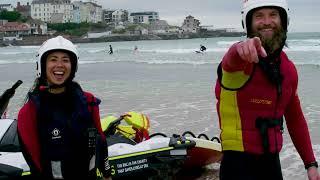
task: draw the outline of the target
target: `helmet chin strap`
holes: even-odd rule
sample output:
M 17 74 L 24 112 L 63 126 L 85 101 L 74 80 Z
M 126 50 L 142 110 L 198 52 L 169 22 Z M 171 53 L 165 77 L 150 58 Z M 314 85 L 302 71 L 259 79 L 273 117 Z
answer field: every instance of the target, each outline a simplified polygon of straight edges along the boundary
M 69 78 L 63 83 L 58 85 L 56 84 L 50 84 L 47 82 L 46 81 L 45 85 L 43 85 L 39 86 L 39 90 L 42 91 L 46 91 L 57 90 L 61 88 L 67 87 L 71 82 L 72 84 L 72 79 L 74 78 Z

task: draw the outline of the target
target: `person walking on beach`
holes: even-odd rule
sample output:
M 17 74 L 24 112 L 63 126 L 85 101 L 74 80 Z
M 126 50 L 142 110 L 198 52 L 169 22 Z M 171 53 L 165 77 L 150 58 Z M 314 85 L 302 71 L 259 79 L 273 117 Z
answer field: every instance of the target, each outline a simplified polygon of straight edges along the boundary
M 309 180 L 320 180 L 318 169 L 318 164 L 315 158 L 306 121 L 301 108 L 299 97 L 297 92 L 298 80 L 298 76 L 297 71 L 293 63 L 282 50 L 286 42 L 287 34 L 287 28 L 289 23 L 288 10 L 288 6 L 286 0 L 244 0 L 242 12 L 244 29 L 247 33 L 247 39 L 232 45 L 223 58 L 218 68 L 218 79 L 216 83 L 215 92 L 217 100 L 217 108 L 221 133 L 221 138 L 223 153 L 220 169 L 220 180 L 249 180 L 281 180 L 283 179 L 279 157 L 283 142 L 283 121 L 285 120 L 289 133 L 295 147 L 303 161 Z
M 75 45 L 70 41 L 61 36 L 57 36 L 46 41 L 39 48 L 37 56 L 37 77 L 34 85 L 27 96 L 27 101 L 20 110 L 18 116 L 18 124 L 17 128 L 22 152 L 30 168 L 31 174 L 34 179 L 98 179 L 110 179 L 111 173 L 108 158 L 108 154 L 106 140 L 101 128 L 99 110 L 99 106 L 100 100 L 96 98 L 93 94 L 83 91 L 81 87 L 77 82 L 73 81 L 78 65 L 78 53 Z
M 111 45 L 109 45 L 109 53 L 110 55 L 113 54 L 113 49 Z

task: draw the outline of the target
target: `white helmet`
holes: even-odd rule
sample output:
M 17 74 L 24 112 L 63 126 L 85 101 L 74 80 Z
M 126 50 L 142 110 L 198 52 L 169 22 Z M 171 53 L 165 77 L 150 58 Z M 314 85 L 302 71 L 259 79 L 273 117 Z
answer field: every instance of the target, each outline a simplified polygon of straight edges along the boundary
M 40 78 L 43 72 L 42 68 L 46 67 L 44 66 L 46 65 L 41 63 L 45 63 L 44 58 L 48 55 L 47 53 L 54 50 L 58 50 L 67 51 L 70 55 L 71 61 L 75 67 L 72 67 L 73 71 L 71 72 L 73 73 L 72 76 L 74 76 L 74 74 L 77 70 L 78 58 L 78 52 L 75 45 L 70 41 L 66 39 L 61 36 L 57 36 L 57 37 L 49 39 L 42 44 L 39 49 L 37 55 L 37 75 L 36 73 L 37 78 Z
M 243 0 L 242 16 L 242 24 L 245 32 L 248 33 L 247 25 L 248 26 L 247 22 L 248 22 L 247 18 L 251 18 L 252 17 L 247 17 L 248 13 L 254 9 L 256 8 L 268 6 L 278 7 L 284 10 L 285 14 L 286 13 L 284 18 L 285 18 L 286 22 L 282 22 L 284 26 L 285 30 L 287 30 L 287 26 L 289 25 L 289 13 L 288 15 L 289 10 L 287 2 L 287 0 Z M 283 20 L 282 18 L 281 20 Z

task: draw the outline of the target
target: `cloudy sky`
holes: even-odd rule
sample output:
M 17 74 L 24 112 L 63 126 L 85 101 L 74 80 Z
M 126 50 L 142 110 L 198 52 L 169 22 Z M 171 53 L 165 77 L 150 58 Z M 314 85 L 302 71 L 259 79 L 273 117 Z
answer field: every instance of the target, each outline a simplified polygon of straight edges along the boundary
M 167 20 L 169 24 L 180 26 L 187 15 L 191 15 L 200 20 L 201 25 L 212 25 L 217 28 L 221 28 L 225 27 L 241 29 L 241 12 L 242 0 L 92 0 L 106 9 L 126 9 L 130 12 L 141 11 L 159 11 L 160 19 Z M 290 20 L 289 31 L 294 32 L 320 32 L 320 0 L 288 0 L 290 11 Z M 14 3 L 18 0 L 0 0 L 0 3 Z M 30 0 L 20 0 L 23 3 L 32 1 Z M 81 0 L 85 2 L 89 0 Z

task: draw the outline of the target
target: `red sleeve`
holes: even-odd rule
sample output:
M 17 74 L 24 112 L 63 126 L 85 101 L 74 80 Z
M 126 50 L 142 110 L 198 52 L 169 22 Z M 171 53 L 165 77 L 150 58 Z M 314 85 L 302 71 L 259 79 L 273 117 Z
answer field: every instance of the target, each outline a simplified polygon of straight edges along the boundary
M 293 81 L 295 82 L 294 83 L 293 94 L 290 102 L 285 112 L 285 117 L 288 130 L 293 143 L 305 165 L 315 161 L 315 157 L 313 151 L 309 132 L 307 123 L 302 111 L 299 98 L 297 92 L 298 77 Z M 296 77 L 297 77 L 297 74 L 296 69 L 295 71 Z
M 40 160 L 40 145 L 38 137 L 37 125 L 36 116 L 36 110 L 35 106 L 32 101 L 29 100 L 20 110 L 18 114 L 18 118 L 17 129 L 19 136 L 20 142 L 22 149 L 23 154 L 29 165 L 31 169 L 32 168 L 34 167 L 41 171 Z
M 102 138 L 105 139 L 105 136 L 102 130 L 101 126 L 100 117 L 99 106 L 101 101 L 92 94 L 88 92 L 84 92 L 85 95 L 87 99 L 87 102 L 90 104 L 92 104 L 88 106 L 90 112 L 92 112 L 92 116 L 94 123 L 94 124 Z
M 97 98 L 93 96 L 94 95 L 88 92 L 84 92 L 84 93 L 87 98 L 87 102 L 92 105 L 87 108 L 92 108 L 90 112 L 92 112 L 93 119 L 95 126 L 96 127 L 98 131 L 100 136 L 97 140 L 98 141 L 96 145 L 97 145 L 97 158 L 99 170 L 101 170 L 104 178 L 105 177 L 106 178 L 111 177 L 111 169 L 109 164 L 108 151 L 108 147 L 106 139 L 106 137 L 103 132 L 101 126 L 100 118 L 99 105 L 101 101 Z
M 254 64 L 243 61 L 238 54 L 236 48 L 237 42 L 230 47 L 228 51 L 225 55 L 222 60 L 222 66 L 223 70 L 228 71 L 226 72 L 244 71 L 247 75 L 251 74 L 253 67 Z
M 95 124 L 95 126 L 100 134 L 103 138 L 104 140 L 105 138 L 105 136 L 102 130 L 101 126 L 101 122 L 100 115 L 99 106 L 97 105 L 98 106 L 94 106 L 93 109 L 93 117 Z M 100 104 L 100 100 L 99 100 L 95 98 L 95 101 Z

